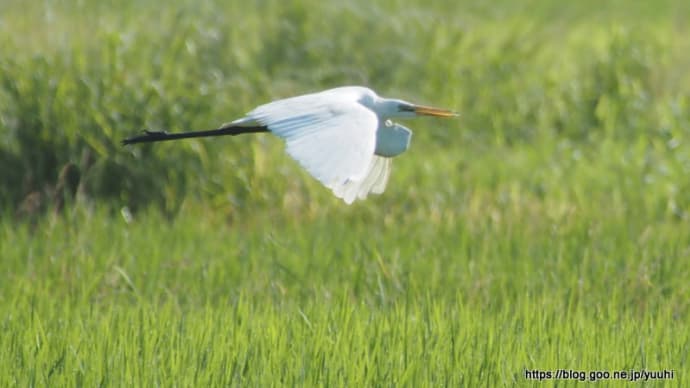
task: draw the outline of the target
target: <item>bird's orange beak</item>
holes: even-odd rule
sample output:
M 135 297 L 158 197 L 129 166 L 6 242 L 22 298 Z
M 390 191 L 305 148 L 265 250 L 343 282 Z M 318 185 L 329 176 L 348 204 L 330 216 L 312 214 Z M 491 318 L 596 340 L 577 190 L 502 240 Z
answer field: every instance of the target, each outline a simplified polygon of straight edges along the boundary
M 419 115 L 424 115 L 447 118 L 454 117 L 458 116 L 458 113 L 445 109 L 426 106 L 418 105 L 414 105 L 414 112 Z

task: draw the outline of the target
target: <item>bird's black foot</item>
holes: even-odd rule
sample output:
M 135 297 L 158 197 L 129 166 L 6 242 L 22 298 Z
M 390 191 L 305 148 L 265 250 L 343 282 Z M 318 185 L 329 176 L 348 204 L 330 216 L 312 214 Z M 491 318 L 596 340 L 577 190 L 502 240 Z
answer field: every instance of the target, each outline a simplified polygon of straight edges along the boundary
M 150 142 L 159 141 L 167 138 L 170 135 L 165 131 L 156 131 L 144 130 L 143 135 L 131 137 L 123 140 L 122 143 L 124 145 L 146 142 Z

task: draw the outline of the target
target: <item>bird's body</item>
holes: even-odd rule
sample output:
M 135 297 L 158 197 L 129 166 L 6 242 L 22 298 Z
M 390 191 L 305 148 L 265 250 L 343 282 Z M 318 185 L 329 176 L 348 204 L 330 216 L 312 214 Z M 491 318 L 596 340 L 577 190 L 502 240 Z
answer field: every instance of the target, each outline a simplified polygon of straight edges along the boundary
M 366 87 L 347 86 L 285 99 L 277 100 L 257 107 L 244 117 L 226 124 L 215 130 L 169 134 L 162 132 L 147 132 L 142 136 L 126 139 L 125 144 L 207 136 L 230 135 L 252 132 L 271 132 L 285 140 L 288 153 L 295 159 L 313 176 L 349 204 L 356 199 L 364 199 L 369 192 L 380 193 L 384 191 L 390 172 L 390 159 L 408 149 L 412 131 L 402 126 L 391 122 L 390 118 L 401 118 L 428 115 L 443 117 L 451 117 L 457 114 L 446 110 L 416 105 L 400 100 L 382 98 Z

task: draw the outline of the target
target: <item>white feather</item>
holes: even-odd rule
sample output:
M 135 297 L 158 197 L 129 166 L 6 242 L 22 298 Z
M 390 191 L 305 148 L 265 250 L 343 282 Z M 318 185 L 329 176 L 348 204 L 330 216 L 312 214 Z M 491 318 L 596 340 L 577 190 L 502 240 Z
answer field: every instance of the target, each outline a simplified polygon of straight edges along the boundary
M 365 199 L 369 193 L 380 194 L 384 192 L 390 173 L 391 165 L 391 159 L 389 158 L 374 155 L 368 168 L 364 179 L 357 181 L 348 181 L 337 187 L 333 188 L 333 191 L 337 197 L 342 198 L 346 203 L 350 204 L 356 199 Z
M 388 176 L 389 162 L 375 155 L 376 133 L 379 123 L 376 114 L 359 103 L 355 98 L 344 98 L 336 104 L 332 98 L 326 100 L 323 95 L 313 94 L 276 101 L 260 106 L 248 114 L 246 120 L 253 120 L 268 127 L 270 131 L 285 140 L 288 154 L 296 160 L 313 176 L 346 202 L 351 203 L 357 198 L 364 198 L 371 191 L 382 192 Z

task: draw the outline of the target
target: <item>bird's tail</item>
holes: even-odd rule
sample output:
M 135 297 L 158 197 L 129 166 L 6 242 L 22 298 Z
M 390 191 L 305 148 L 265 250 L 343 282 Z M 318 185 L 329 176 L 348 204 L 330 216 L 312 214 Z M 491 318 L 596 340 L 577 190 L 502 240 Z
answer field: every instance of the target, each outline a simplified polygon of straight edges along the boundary
M 217 129 L 201 131 L 184 132 L 176 133 L 170 133 L 163 131 L 151 131 L 145 130 L 142 135 L 127 138 L 122 141 L 123 145 L 142 143 L 163 141 L 199 137 L 224 136 L 228 135 L 232 136 L 247 133 L 253 133 L 268 132 L 268 128 L 265 126 L 242 126 L 231 123 Z

